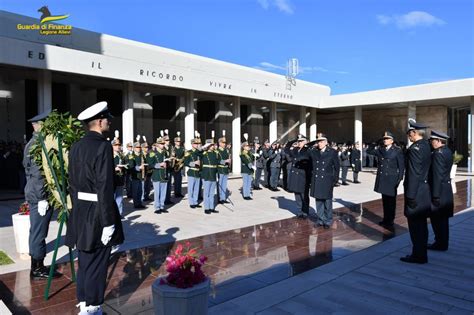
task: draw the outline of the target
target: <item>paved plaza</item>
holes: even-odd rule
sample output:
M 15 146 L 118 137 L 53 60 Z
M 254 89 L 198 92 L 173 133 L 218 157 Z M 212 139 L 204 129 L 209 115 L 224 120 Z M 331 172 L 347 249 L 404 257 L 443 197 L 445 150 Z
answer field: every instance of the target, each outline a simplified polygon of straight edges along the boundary
M 397 216 L 394 228 L 388 230 L 377 225 L 382 216 L 381 201 L 372 190 L 374 175 L 369 171 L 362 175 L 363 184 L 336 188 L 335 221 L 329 231 L 316 226 L 311 218 L 304 220 L 295 218 L 295 209 L 292 195 L 281 190 L 275 193 L 265 190 L 255 192 L 253 201 L 243 201 L 238 192 L 240 179 L 230 180 L 233 206 L 218 206 L 220 213 L 208 216 L 187 206 L 186 200 L 170 208 L 170 214 L 155 215 L 150 208 L 134 212 L 129 206 L 125 222 L 127 241 L 111 259 L 104 308 L 107 314 L 152 314 L 151 283 L 164 274 L 164 259 L 180 240 L 187 240 L 209 259 L 204 270 L 212 281 L 212 290 L 209 300 L 210 314 L 251 314 L 378 313 L 442 313 L 471 314 L 474 310 L 474 275 L 470 269 L 474 262 L 474 252 L 472 194 L 471 180 L 464 176 L 457 178 L 455 201 L 455 216 L 451 221 L 452 230 L 450 250 L 445 253 L 429 253 L 429 264 L 418 266 L 403 264 L 398 258 L 410 252 L 410 243 L 403 211 L 403 195 L 398 196 Z M 60 264 L 59 269 L 65 276 L 53 282 L 49 301 L 43 301 L 44 282 L 30 282 L 29 277 L 29 261 L 19 259 L 13 255 L 16 260 L 15 265 L 4 266 L 0 278 L 0 297 L 6 308 L 15 314 L 76 314 L 75 284 L 71 282 L 70 264 Z M 9 226 L 2 226 L 2 232 L 7 238 Z M 50 256 L 52 248 L 52 227 L 49 240 Z M 6 244 L 14 243 L 11 238 Z M 61 257 L 66 253 L 63 247 Z

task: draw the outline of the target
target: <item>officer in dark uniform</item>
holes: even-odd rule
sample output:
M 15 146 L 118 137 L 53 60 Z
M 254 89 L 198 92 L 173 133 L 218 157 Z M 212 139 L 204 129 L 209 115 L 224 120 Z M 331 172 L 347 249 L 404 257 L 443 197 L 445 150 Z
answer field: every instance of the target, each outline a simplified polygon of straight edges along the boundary
M 264 174 L 264 187 L 269 188 L 270 188 L 270 158 L 271 149 L 269 140 L 265 140 L 264 145 L 262 149 L 262 151 L 264 162 L 264 170 L 263 168 Z
M 65 244 L 70 247 L 76 247 L 78 251 L 77 294 L 82 314 L 94 313 L 101 314 L 101 304 L 103 304 L 108 264 L 112 246 L 123 243 L 124 238 L 120 216 L 117 205 L 114 199 L 114 164 L 112 147 L 103 134 L 109 130 L 111 115 L 108 110 L 106 102 L 99 102 L 80 113 L 78 119 L 84 122 L 89 130 L 86 135 L 72 146 L 69 156 L 69 185 L 72 202 L 72 209 L 67 224 L 67 232 L 65 240 Z
M 53 214 L 53 209 L 49 207 L 48 200 L 48 194 L 45 188 L 45 179 L 39 167 L 35 162 L 33 157 L 29 154 L 32 145 L 36 144 L 43 122 L 49 114 L 49 111 L 38 115 L 28 120 L 32 125 L 34 132 L 32 137 L 25 147 L 24 152 L 23 165 L 25 169 L 25 173 L 27 182 L 24 190 L 25 196 L 25 201 L 29 203 L 30 213 L 29 253 L 31 257 L 31 265 L 30 278 L 34 280 L 47 279 L 49 274 L 49 268 L 45 267 L 43 263 L 46 253 L 46 244 L 45 240 L 48 233 L 50 220 Z M 57 277 L 61 275 L 57 272 L 53 275 Z
M 279 191 L 278 187 L 279 179 L 281 164 L 281 154 L 279 147 L 279 143 L 276 141 L 272 143 L 271 148 L 269 152 L 269 156 L 270 178 L 270 190 L 275 191 Z
M 393 144 L 394 138 L 391 132 L 385 131 L 383 138 L 383 142 L 384 146 L 375 151 L 375 155 L 377 159 L 377 172 L 374 190 L 375 191 L 382 194 L 383 210 L 383 220 L 379 224 L 385 227 L 392 227 L 394 223 L 396 204 L 397 189 L 399 184 L 403 178 L 405 168 L 405 164 L 403 152 L 401 149 Z
M 319 133 L 316 140 L 317 148 L 313 148 L 309 151 L 312 162 L 312 178 L 310 195 L 316 199 L 316 208 L 318 219 L 317 225 L 324 226 L 325 229 L 329 229 L 332 223 L 332 204 L 334 184 L 338 182 L 339 178 L 340 165 L 337 151 L 328 145 L 327 137 L 323 134 Z
M 405 180 L 404 178 L 405 204 L 404 213 L 407 218 L 410 235 L 413 246 L 412 254 L 399 259 L 404 262 L 424 264 L 428 262 L 427 255 L 427 247 L 428 235 L 427 220 L 431 207 L 431 199 L 430 188 L 428 182 L 429 171 L 431 162 L 431 149 L 428 141 L 424 139 L 426 125 L 419 123 L 411 119 L 409 122 L 408 136 L 412 144 L 407 150 Z
M 350 153 L 347 149 L 347 147 L 345 144 L 341 147 L 341 151 L 339 155 L 340 161 L 341 173 L 341 177 L 342 185 L 349 185 L 347 182 L 347 178 L 348 170 L 351 165 L 350 158 Z
M 350 162 L 352 167 L 353 175 L 353 183 L 359 184 L 360 182 L 358 179 L 359 172 L 360 172 L 362 168 L 361 157 L 360 145 L 359 142 L 356 142 L 353 147 L 350 153 Z
M 429 250 L 447 251 L 449 242 L 449 226 L 448 219 L 453 216 L 453 195 L 450 176 L 450 172 L 453 162 L 453 158 L 452 151 L 448 148 L 446 144 L 449 138 L 446 134 L 438 131 L 432 130 L 430 140 L 433 150 L 431 158 L 431 165 L 429 181 L 431 192 L 432 205 L 430 219 L 435 237 L 435 242 L 427 246 Z
M 298 215 L 299 218 L 306 218 L 309 213 L 309 190 L 311 178 L 311 160 L 307 144 L 308 142 L 306 137 L 302 135 L 299 135 L 295 143 L 293 140 L 287 143 L 285 150 L 290 159 L 291 167 L 288 176 L 288 190 L 295 193 L 295 200 L 300 211 L 301 211 Z M 296 147 L 293 145 L 296 144 Z
M 282 186 L 284 190 L 288 191 L 288 177 L 292 167 L 291 158 L 289 154 L 289 150 L 287 150 L 289 141 L 288 141 L 283 149 L 280 149 L 281 159 L 281 164 L 282 182 Z
M 263 155 L 263 151 L 260 143 L 258 138 L 255 138 L 254 143 L 254 150 L 252 151 L 254 155 L 255 161 L 255 176 L 253 182 L 253 189 L 256 190 L 261 190 L 260 183 L 261 177 L 265 167 L 265 159 Z

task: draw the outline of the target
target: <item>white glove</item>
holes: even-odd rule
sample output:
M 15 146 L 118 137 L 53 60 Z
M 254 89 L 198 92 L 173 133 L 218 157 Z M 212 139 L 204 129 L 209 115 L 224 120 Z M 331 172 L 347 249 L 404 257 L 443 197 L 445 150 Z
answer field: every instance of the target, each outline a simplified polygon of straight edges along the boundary
M 105 245 L 107 245 L 111 239 L 113 234 L 115 230 L 115 226 L 113 225 L 105 227 L 104 226 L 101 238 L 101 242 Z
M 38 213 L 41 215 L 39 216 L 44 216 L 49 207 L 48 201 L 46 200 L 42 200 L 38 202 Z

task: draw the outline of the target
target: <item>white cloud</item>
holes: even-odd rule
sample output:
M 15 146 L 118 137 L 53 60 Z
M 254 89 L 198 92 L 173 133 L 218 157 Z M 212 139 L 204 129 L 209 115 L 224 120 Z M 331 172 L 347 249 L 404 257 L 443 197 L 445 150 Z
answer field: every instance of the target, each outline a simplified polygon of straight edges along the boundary
M 422 11 L 412 11 L 403 15 L 390 15 L 392 16 L 384 15 L 377 15 L 376 17 L 378 22 L 383 25 L 394 24 L 400 29 L 405 29 L 414 28 L 420 26 L 428 27 L 433 26 L 446 24 L 446 22 L 441 19 L 434 16 L 426 12 Z
M 319 72 L 331 73 L 342 74 L 348 74 L 350 73 L 346 71 L 334 70 L 327 69 L 323 67 L 317 66 L 301 66 L 300 64 L 299 69 L 299 73 L 301 74 L 305 74 Z M 287 67 L 286 69 L 286 64 L 278 65 L 265 61 L 261 62 L 256 66 L 253 67 L 260 70 L 282 73 L 286 73 Z
M 294 12 L 293 6 L 291 2 L 291 0 L 257 0 L 257 1 L 263 9 L 267 10 L 272 6 L 276 7 L 278 10 L 284 13 L 289 14 L 293 14 Z

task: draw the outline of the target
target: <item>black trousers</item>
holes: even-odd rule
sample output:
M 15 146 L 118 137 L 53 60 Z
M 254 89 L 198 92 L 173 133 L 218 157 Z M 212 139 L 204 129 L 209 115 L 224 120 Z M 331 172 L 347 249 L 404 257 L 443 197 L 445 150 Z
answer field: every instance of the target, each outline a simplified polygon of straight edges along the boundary
M 345 166 L 342 166 L 341 169 L 341 179 L 342 183 L 345 183 L 347 180 L 347 176 L 349 167 Z
M 261 168 L 257 167 L 255 172 L 255 176 L 253 184 L 254 189 L 255 188 L 260 188 L 260 183 L 261 177 L 263 170 L 263 168 Z
M 305 187 L 305 192 L 303 193 L 296 193 L 295 191 L 295 200 L 299 209 L 304 213 L 307 214 L 309 214 L 309 187 L 306 189 Z
M 447 215 L 443 214 L 438 214 L 436 213 L 431 215 L 430 219 L 433 230 L 435 237 L 435 244 L 442 248 L 446 248 L 447 250 L 449 243 L 449 218 Z
M 410 235 L 413 247 L 412 248 L 412 256 L 423 259 L 427 258 L 427 248 L 428 236 L 427 217 L 413 217 L 411 218 L 407 218 L 409 230 Z
M 353 171 L 353 182 L 357 182 L 358 180 L 358 178 L 359 172 Z
M 182 195 L 182 172 L 181 170 L 177 172 L 175 171 L 172 172 L 172 173 L 174 185 L 174 194 L 176 198 L 176 195 Z
M 107 270 L 111 251 L 111 246 L 98 249 L 89 252 L 78 250 L 77 289 L 76 291 L 77 295 L 78 302 L 85 301 L 87 305 L 101 305 L 104 301 L 104 295 L 106 287 Z
M 41 216 L 38 211 L 38 203 L 29 202 L 30 208 L 30 213 L 29 217 L 30 221 L 29 246 L 29 253 L 32 258 L 36 260 L 43 260 L 46 255 L 46 244 L 45 240 L 48 234 L 49 226 L 51 218 L 53 214 L 53 209 L 51 208 L 47 210 L 45 215 Z
M 396 196 L 390 196 L 383 194 L 382 193 L 383 210 L 384 218 L 383 216 L 383 221 L 387 223 L 393 223 L 395 217 L 396 203 Z

